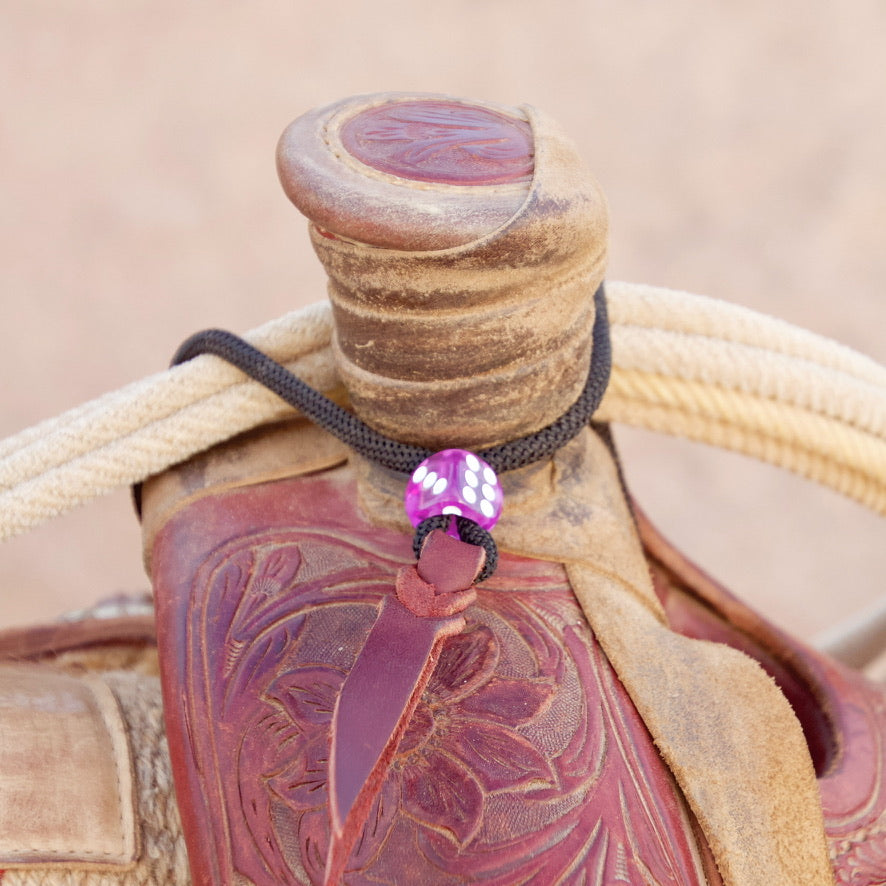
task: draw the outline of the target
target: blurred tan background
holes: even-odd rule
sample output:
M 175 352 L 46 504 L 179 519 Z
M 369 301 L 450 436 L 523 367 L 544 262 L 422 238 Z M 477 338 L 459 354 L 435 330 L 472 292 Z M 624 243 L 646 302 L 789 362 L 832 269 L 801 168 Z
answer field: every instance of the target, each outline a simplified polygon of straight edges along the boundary
M 210 324 L 242 331 L 324 296 L 324 280 L 307 242 L 304 222 L 283 197 L 274 170 L 274 144 L 285 125 L 302 111 L 350 94 L 391 89 L 425 90 L 542 107 L 569 129 L 609 195 L 612 218 L 611 277 L 707 293 L 786 318 L 886 361 L 886 249 L 886 6 L 879 0 L 716 3 L 634 0 L 450 0 L 446 3 L 191 2 L 164 0 L 3 0 L 0 14 L 0 436 L 162 368 L 183 337 Z M 649 514 L 695 558 L 773 618 L 807 637 L 874 603 L 886 588 L 886 522 L 807 483 L 735 456 L 668 439 L 618 429 L 630 481 Z M 126 493 L 119 493 L 0 548 L 0 625 L 44 619 L 113 592 L 143 588 L 138 530 Z

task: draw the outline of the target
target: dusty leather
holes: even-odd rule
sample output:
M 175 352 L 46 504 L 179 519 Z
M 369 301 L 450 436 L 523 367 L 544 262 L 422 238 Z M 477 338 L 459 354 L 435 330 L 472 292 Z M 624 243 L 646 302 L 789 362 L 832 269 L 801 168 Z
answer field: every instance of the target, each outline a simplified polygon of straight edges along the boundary
M 838 886 L 875 886 L 886 880 L 886 794 L 884 782 L 886 711 L 883 687 L 875 685 L 856 672 L 824 656 L 764 620 L 674 549 L 640 512 L 638 522 L 657 593 L 674 629 L 686 635 L 726 644 L 753 657 L 775 679 L 799 717 L 815 764 L 830 855 Z
M 505 882 L 603 872 L 604 879 L 687 883 L 712 878 L 710 853 L 728 886 L 833 882 L 814 770 L 800 724 L 784 696 L 755 661 L 727 647 L 684 637 L 669 628 L 653 587 L 610 451 L 589 429 L 547 461 L 503 477 L 507 510 L 495 536 L 507 557 L 467 611 L 465 632 L 447 640 L 429 685 L 446 701 L 429 713 L 419 706 L 375 798 L 377 810 L 352 855 L 349 878 L 358 881 Z M 157 526 L 152 555 L 171 746 L 195 877 L 199 883 L 320 879 L 328 841 L 324 767 L 329 754 L 329 713 L 408 551 L 409 529 L 402 511 L 403 478 L 357 463 L 356 487 L 352 468 L 198 497 Z M 353 408 L 363 420 L 397 439 L 433 447 L 490 445 L 542 427 L 573 401 L 588 370 L 594 291 L 602 278 L 606 252 L 606 205 L 571 144 L 544 116 L 524 108 L 534 138 L 534 174 L 522 205 L 503 225 L 453 246 L 353 242 L 349 200 L 328 199 L 338 215 L 312 228 L 312 241 L 328 272 L 337 330 L 332 347 Z M 294 123 L 281 145 L 281 172 L 315 147 L 331 162 L 355 169 L 332 138 L 342 119 L 376 100 L 352 100 L 337 118 L 334 105 L 300 130 Z M 367 175 L 379 214 L 396 230 L 399 212 L 446 195 L 470 212 L 463 189 L 381 178 Z M 521 659 L 508 643 L 541 644 Z M 611 722 L 589 723 L 599 710 L 616 710 Z M 287 189 L 298 203 L 300 174 Z M 528 834 L 540 835 L 527 856 Z
M 465 628 L 444 638 L 432 635 L 419 697 L 400 707 L 408 719 L 357 804 L 369 814 L 344 867 L 349 884 L 569 882 L 784 884 L 833 883 L 829 848 L 843 882 L 876 883 L 881 760 L 878 693 L 823 667 L 815 678 L 846 689 L 851 706 L 831 719 L 833 746 L 854 748 L 867 723 L 871 754 L 833 755 L 820 773 L 828 820 L 824 819 L 813 760 L 825 743 L 809 704 L 790 709 L 807 674 L 782 661 L 780 690 L 749 652 L 760 647 L 750 640 L 723 645 L 729 622 L 691 618 L 693 587 L 659 564 L 657 595 L 610 449 L 596 430 L 586 430 L 551 459 L 502 477 L 509 509 L 495 534 L 503 553 L 498 571 L 464 611 Z M 354 459 L 318 431 L 296 423 L 249 434 L 145 486 L 146 553 L 156 588 L 166 718 L 178 799 L 195 884 L 323 883 L 332 822 L 327 801 L 329 755 L 337 700 L 412 555 L 401 503 L 403 479 Z M 351 401 L 365 420 L 404 441 L 485 445 L 544 425 L 572 401 L 587 371 L 593 292 L 603 275 L 606 207 L 569 145 L 548 121 L 527 109 L 535 145 L 535 176 L 515 214 L 481 234 L 408 252 L 360 246 L 337 228 L 312 231 L 315 247 L 329 270 L 339 333 L 333 345 Z M 145 829 L 140 864 L 156 858 L 156 840 Z M 127 716 L 123 675 L 106 676 Z M 840 694 L 822 691 L 809 697 L 839 708 Z M 342 733 L 344 748 L 362 739 L 356 728 Z M 500 219 L 503 190 L 488 194 Z M 156 882 L 178 883 L 179 869 Z
M 153 619 L 138 614 L 99 619 L 85 612 L 81 620 L 0 632 L 0 683 L 5 687 L 4 698 L 11 704 L 3 712 L 4 777 L 0 791 L 0 817 L 3 821 L 0 882 L 5 886 L 139 886 L 150 884 L 185 886 L 190 882 L 186 852 L 173 790 L 162 715 Z M 21 807 L 22 787 L 32 795 L 25 809 Z M 15 767 L 6 766 L 10 754 L 18 756 Z M 10 790 L 18 777 L 19 789 Z
M 830 854 L 839 886 L 870 886 L 882 882 L 886 865 L 886 797 L 884 787 L 886 715 L 881 691 L 856 674 L 824 658 L 775 629 L 692 566 L 640 518 L 641 537 L 657 595 L 673 629 L 688 636 L 725 643 L 754 657 L 776 680 L 798 712 L 817 769 Z M 157 680 L 149 675 L 157 663 L 150 644 L 154 632 L 144 618 L 113 622 L 88 620 L 73 626 L 42 626 L 36 630 L 8 632 L 0 637 L 0 656 L 12 654 L 20 661 L 51 662 L 75 675 L 85 668 L 102 673 L 125 703 L 127 730 L 135 759 L 153 758 L 154 762 L 137 764 L 141 845 L 138 873 L 99 871 L 78 865 L 62 871 L 37 864 L 4 873 L 2 886 L 31 884 L 108 886 L 133 883 L 159 883 L 182 886 L 190 882 L 169 778 L 163 733 L 152 718 L 133 714 L 132 688 L 142 702 L 154 695 L 153 710 L 159 709 Z M 162 511 L 168 519 L 219 491 L 248 489 L 243 479 L 252 469 L 248 443 L 205 455 L 200 464 L 179 472 L 178 498 L 172 495 L 162 498 Z M 255 460 L 264 466 L 273 461 L 269 449 L 276 447 L 280 454 L 305 452 L 299 441 L 303 429 L 296 426 L 263 433 L 253 444 L 263 454 Z M 604 681 L 607 716 L 595 724 L 612 723 L 613 711 L 628 723 L 638 724 L 632 706 L 614 681 Z M 539 570 L 543 581 L 533 580 L 536 600 L 542 587 L 548 595 L 563 584 L 563 570 L 541 561 L 531 568 Z M 516 560 L 518 578 L 525 584 L 532 574 L 526 561 Z M 544 478 L 526 477 L 528 487 L 544 487 Z M 165 477 L 162 487 L 167 493 L 176 483 L 176 477 Z M 201 483 L 199 478 L 215 478 L 219 486 Z M 605 657 L 597 646 L 594 659 L 605 663 Z M 621 762 L 613 774 L 628 774 Z M 577 617 L 574 599 L 566 609 Z M 314 480 L 327 474 L 312 472 Z
M 782 693 L 753 661 L 722 646 L 692 642 L 670 630 L 655 596 L 609 451 L 590 431 L 558 452 L 550 464 L 527 469 L 507 478 L 506 499 L 512 506 L 495 533 L 501 547 L 524 555 L 566 562 L 571 585 L 599 642 L 630 695 L 705 832 L 725 883 L 825 883 L 831 881 L 812 763 L 799 725 Z M 382 492 L 382 471 L 369 467 L 362 500 L 371 514 L 396 513 L 394 478 Z
M 450 187 L 444 182 L 391 175 L 361 161 L 343 142 L 351 141 L 341 131 L 354 114 L 364 110 L 373 112 L 393 99 L 437 98 L 472 111 L 487 109 L 516 121 L 516 128 L 526 130 L 526 118 L 519 110 L 475 101 L 467 102 L 451 97 L 385 93 L 357 97 L 301 114 L 284 132 L 277 148 L 277 170 L 286 195 L 318 228 L 352 241 L 393 250 L 413 251 L 442 250 L 472 242 L 507 223 L 523 204 L 529 187 L 525 176 L 504 176 L 506 182 L 482 187 L 482 198 L 478 203 L 476 191 L 472 196 L 470 213 L 466 213 L 463 189 Z M 402 151 L 415 145 L 413 133 L 388 120 L 385 125 Z M 412 200 L 407 192 L 392 211 L 391 198 L 392 184 L 395 189 L 410 189 L 427 199 Z M 491 132 L 485 125 L 479 139 L 500 138 L 502 132 Z M 357 155 L 365 155 L 365 142 Z
M 130 755 L 123 720 L 112 692 L 99 678 L 78 678 L 30 664 L 11 664 L 0 668 L 0 793 L 4 799 L 0 811 L 0 862 L 8 868 L 17 863 L 127 865 L 135 862 L 138 852 Z
M 303 883 L 321 881 L 329 830 L 325 777 L 332 709 L 338 689 L 361 648 L 383 597 L 393 594 L 397 571 L 412 560 L 410 534 L 373 525 L 356 505 L 357 491 L 353 470 L 344 466 L 294 479 L 208 492 L 177 509 L 156 536 L 152 558 L 161 638 L 178 652 L 164 659 L 168 727 L 185 829 L 191 831 L 191 861 L 196 883 Z M 600 869 L 612 881 L 622 872 L 639 885 L 646 869 L 659 883 L 705 883 L 706 850 L 698 842 L 691 816 L 629 700 L 590 631 L 560 564 L 505 555 L 494 578 L 478 587 L 478 602 L 466 610 L 467 630 L 445 642 L 440 661 L 376 799 L 378 809 L 349 866 L 348 882 L 510 882 Z M 226 778 L 199 779 L 210 767 Z
M 336 328 L 333 345 L 337 367 L 355 410 L 365 422 L 396 439 L 435 448 L 451 445 L 471 448 L 513 439 L 541 428 L 560 416 L 577 398 L 586 380 L 591 353 L 590 340 L 595 316 L 593 295 L 603 278 L 607 253 L 608 215 L 605 199 L 572 143 L 554 123 L 532 108 L 522 108 L 534 132 L 535 174 L 511 218 L 479 237 L 442 250 L 425 243 L 408 251 L 353 243 L 348 231 L 310 229 L 312 244 L 327 272 Z M 472 189 L 470 207 L 465 207 L 464 187 L 431 188 L 427 183 L 400 181 L 386 213 L 389 225 L 415 206 L 457 195 L 467 230 L 473 230 L 474 213 L 498 192 L 495 188 Z M 309 128 L 296 143 L 309 152 L 316 134 Z M 344 198 L 339 204 L 351 216 L 357 214 Z

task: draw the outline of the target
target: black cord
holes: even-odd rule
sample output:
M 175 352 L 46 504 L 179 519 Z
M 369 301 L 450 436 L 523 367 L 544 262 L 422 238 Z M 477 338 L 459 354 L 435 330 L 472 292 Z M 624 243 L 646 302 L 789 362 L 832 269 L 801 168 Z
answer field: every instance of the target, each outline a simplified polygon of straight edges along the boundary
M 201 354 L 212 354 L 225 360 L 265 386 L 364 457 L 396 472 L 410 474 L 434 451 L 394 440 L 376 431 L 241 338 L 225 330 L 211 329 L 193 334 L 178 349 L 171 362 L 174 367 Z M 548 457 L 576 436 L 589 421 L 599 405 L 607 387 L 611 371 L 611 347 L 605 290 L 602 283 L 594 295 L 596 313 L 592 334 L 593 343 L 589 371 L 582 393 L 572 406 L 555 421 L 533 434 L 476 452 L 498 473 L 516 469 Z M 484 547 L 487 560 L 477 580 L 482 582 L 496 570 L 498 556 L 497 548 L 490 533 L 468 518 L 456 517 L 457 533 L 462 541 Z M 450 522 L 449 514 L 429 518 L 417 526 L 412 548 L 418 558 L 425 537 L 435 529 L 446 529 Z
M 211 329 L 193 334 L 179 347 L 172 360 L 172 365 L 177 365 L 206 352 L 222 358 L 265 386 L 364 457 L 396 472 L 409 474 L 434 451 L 422 447 L 401 443 L 376 431 L 241 338 L 225 330 Z M 598 407 L 606 390 L 611 370 L 611 348 L 605 291 L 602 283 L 595 294 L 595 320 L 592 332 L 593 345 L 588 376 L 582 394 L 567 411 L 552 423 L 533 434 L 477 452 L 497 473 L 516 469 L 550 456 L 582 430 Z

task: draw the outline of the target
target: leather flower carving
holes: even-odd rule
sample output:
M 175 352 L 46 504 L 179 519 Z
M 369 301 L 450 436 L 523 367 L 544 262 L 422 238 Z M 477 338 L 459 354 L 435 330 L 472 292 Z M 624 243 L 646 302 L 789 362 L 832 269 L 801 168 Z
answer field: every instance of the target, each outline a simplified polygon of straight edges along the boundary
M 384 844 L 389 829 L 403 813 L 414 822 L 463 846 L 471 841 L 482 823 L 485 799 L 490 793 L 531 786 L 549 787 L 556 779 L 544 755 L 520 734 L 518 727 L 533 720 L 546 707 L 554 690 L 550 680 L 507 679 L 496 675 L 499 649 L 491 630 L 481 624 L 447 641 L 437 666 L 400 745 L 370 821 L 372 845 Z M 314 813 L 303 822 L 302 839 L 315 844 L 313 855 L 319 858 L 326 827 L 326 780 L 329 741 L 328 731 L 336 698 L 345 674 L 331 667 L 309 667 L 279 677 L 270 692 L 287 715 L 294 733 L 313 736 L 286 768 L 268 779 L 271 789 L 293 807 Z
M 490 184 L 530 179 L 533 169 L 532 132 L 527 122 L 490 109 L 468 106 L 448 100 L 416 100 L 372 107 L 358 114 L 343 125 L 340 134 L 345 148 L 364 163 L 388 173 L 419 180 L 465 184 Z
M 505 119 L 482 109 L 442 102 L 411 102 L 405 107 L 395 105 L 377 110 L 373 115 L 373 126 L 364 133 L 365 140 L 384 142 L 395 142 L 401 146 L 402 159 L 417 165 L 427 161 L 433 154 L 458 149 L 482 158 L 521 157 L 526 151 L 525 145 L 513 137 L 507 127 Z
M 461 845 L 470 842 L 481 822 L 485 795 L 494 792 L 532 785 L 549 787 L 556 779 L 544 756 L 518 732 L 520 726 L 534 720 L 545 707 L 554 690 L 549 680 L 531 681 L 494 677 L 498 656 L 498 644 L 487 626 L 478 626 L 451 639 L 445 647 L 424 696 L 401 743 L 394 766 L 399 775 L 402 809 L 417 821 L 437 830 L 448 831 Z
M 346 879 L 350 886 L 400 882 L 481 883 L 504 886 L 517 882 L 571 882 L 589 874 L 633 886 L 683 886 L 703 882 L 674 787 L 618 681 L 584 624 L 572 593 L 556 567 L 507 558 L 467 614 L 468 628 L 447 641 L 369 810 L 365 826 L 349 857 Z M 206 784 L 206 830 L 214 838 L 203 864 L 217 881 L 306 886 L 323 882 L 330 832 L 327 783 L 333 712 L 343 684 L 377 617 L 380 599 L 393 589 L 402 538 L 392 534 L 388 556 L 370 552 L 368 541 L 287 533 L 251 537 L 216 552 L 201 565 L 184 667 L 192 688 L 187 722 L 207 724 L 194 732 L 193 764 L 231 775 Z M 373 547 L 386 537 L 371 529 Z

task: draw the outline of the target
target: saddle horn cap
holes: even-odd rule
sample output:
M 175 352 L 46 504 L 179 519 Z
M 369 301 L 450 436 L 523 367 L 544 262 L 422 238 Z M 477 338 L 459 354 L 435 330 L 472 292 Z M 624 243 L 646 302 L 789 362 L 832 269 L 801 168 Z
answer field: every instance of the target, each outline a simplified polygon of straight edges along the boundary
M 356 412 L 367 424 L 397 439 L 435 449 L 486 446 L 534 432 L 552 422 L 577 399 L 588 373 L 594 315 L 593 295 L 603 278 L 608 236 L 607 204 L 597 183 L 584 168 L 576 148 L 554 123 L 530 107 L 516 109 L 436 95 L 397 93 L 352 98 L 303 115 L 287 128 L 278 145 L 278 169 L 286 194 L 311 221 L 312 243 L 327 272 L 336 325 L 334 345 L 337 366 Z
M 385 249 L 434 250 L 463 245 L 491 233 L 518 211 L 528 192 L 534 168 L 533 133 L 522 111 L 438 95 L 390 93 L 352 98 L 303 114 L 284 131 L 277 149 L 277 168 L 284 190 L 293 203 L 324 232 Z

